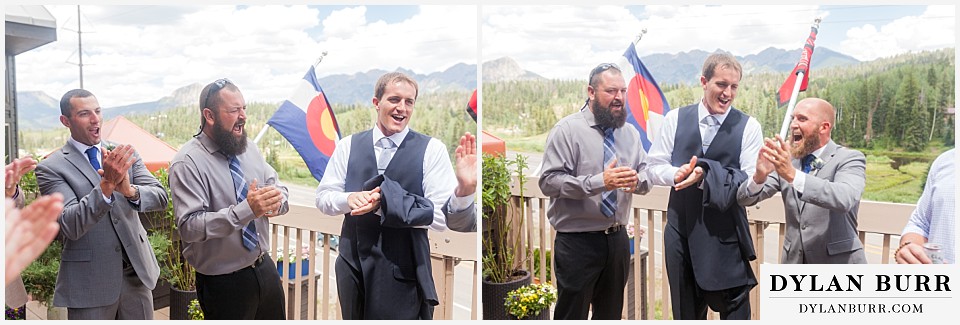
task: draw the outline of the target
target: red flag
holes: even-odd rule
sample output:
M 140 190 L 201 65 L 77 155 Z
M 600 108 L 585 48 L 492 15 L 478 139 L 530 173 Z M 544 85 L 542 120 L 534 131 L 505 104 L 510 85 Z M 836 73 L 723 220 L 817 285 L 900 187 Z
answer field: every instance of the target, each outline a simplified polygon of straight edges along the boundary
M 800 91 L 806 91 L 810 72 L 809 65 L 813 52 L 818 29 L 815 26 L 811 28 L 810 34 L 802 50 L 800 59 L 794 70 L 790 74 L 785 82 L 777 92 L 778 106 L 785 106 L 790 100 L 791 95 L 796 82 L 797 75 L 800 71 L 804 73 L 803 79 L 801 82 Z
M 469 114 L 474 120 L 475 121 L 477 121 L 477 90 L 474 90 L 472 95 L 468 103 L 466 110 Z

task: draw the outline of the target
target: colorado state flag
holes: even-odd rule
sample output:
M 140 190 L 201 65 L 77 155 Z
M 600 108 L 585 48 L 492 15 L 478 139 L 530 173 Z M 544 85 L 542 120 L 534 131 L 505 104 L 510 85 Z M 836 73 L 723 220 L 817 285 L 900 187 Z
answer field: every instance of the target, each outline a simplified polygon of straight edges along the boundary
M 628 88 L 626 99 L 626 121 L 631 124 L 639 131 L 642 144 L 645 151 L 649 151 L 654 138 L 658 133 L 664 117 L 670 108 L 662 92 L 653 77 L 640 60 L 633 44 L 631 43 L 621 59 L 622 72 Z
M 333 112 L 316 78 L 314 68 L 312 65 L 289 98 L 283 102 L 267 123 L 281 134 L 299 153 L 313 176 L 319 181 L 322 177 L 327 164 L 334 151 L 336 143 L 340 138 L 340 131 Z

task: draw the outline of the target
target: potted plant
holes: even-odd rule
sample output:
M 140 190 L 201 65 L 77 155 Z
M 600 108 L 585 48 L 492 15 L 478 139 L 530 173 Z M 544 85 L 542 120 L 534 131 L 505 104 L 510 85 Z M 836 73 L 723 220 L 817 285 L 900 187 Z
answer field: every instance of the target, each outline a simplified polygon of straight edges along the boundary
M 197 299 L 194 299 L 190 301 L 188 308 L 188 313 L 191 320 L 205 320 L 204 315 L 202 310 Z
M 549 309 L 557 299 L 557 292 L 555 288 L 548 284 L 530 284 L 511 291 L 507 295 L 504 304 L 511 318 L 521 320 L 525 319 L 546 320 L 550 320 Z
M 501 155 L 484 154 L 482 167 L 483 187 L 482 191 L 483 231 L 483 278 L 482 283 L 483 319 L 509 319 L 503 304 L 509 292 L 530 283 L 531 277 L 529 271 L 523 269 L 524 262 L 530 253 L 526 248 L 520 246 L 520 239 L 523 222 L 522 212 L 526 203 L 521 199 L 515 200 L 511 194 L 512 176 L 516 173 L 521 197 L 525 181 L 521 171 L 526 168 L 525 156 L 517 155 L 511 161 Z M 510 167 L 514 167 L 512 172 Z
M 299 260 L 303 261 L 298 264 L 298 255 L 292 247 L 285 255 L 283 252 L 282 248 L 277 247 L 277 266 L 279 275 L 283 277 L 285 270 L 291 280 L 296 278 L 297 265 L 300 264 L 300 276 L 308 276 L 310 269 L 309 252 L 309 248 L 305 243 L 301 248 L 299 255 Z
M 182 256 L 182 243 L 179 239 L 175 214 L 173 208 L 173 203 L 168 180 L 168 174 L 166 169 L 160 169 L 153 173 L 159 182 L 165 186 L 168 196 L 168 207 L 163 211 L 149 212 L 148 220 L 155 223 L 151 225 L 154 234 L 151 239 L 160 267 L 160 279 L 170 283 L 170 320 L 185 320 L 189 319 L 188 309 L 190 301 L 196 299 L 196 275 L 193 268 Z

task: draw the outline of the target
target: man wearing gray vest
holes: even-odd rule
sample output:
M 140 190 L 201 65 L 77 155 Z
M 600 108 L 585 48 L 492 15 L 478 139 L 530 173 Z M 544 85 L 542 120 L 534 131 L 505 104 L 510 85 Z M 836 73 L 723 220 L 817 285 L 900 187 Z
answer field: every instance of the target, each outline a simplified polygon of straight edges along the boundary
M 432 276 L 427 229 L 442 231 L 447 229 L 441 207 L 453 193 L 457 183 L 445 145 L 438 140 L 411 130 L 408 126 L 418 94 L 417 82 L 399 71 L 382 75 L 377 82 L 372 102 L 377 112 L 376 125 L 371 129 L 354 134 L 339 141 L 317 189 L 316 206 L 326 215 L 344 214 L 339 252 L 335 267 L 342 314 L 344 319 L 432 319 L 434 306 L 439 303 Z
M 737 204 L 736 193 L 738 186 L 752 175 L 762 139 L 760 123 L 756 120 L 731 106 L 740 84 L 742 72 L 741 66 L 731 54 L 714 53 L 705 60 L 700 81 L 704 92 L 701 102 L 671 111 L 665 116 L 663 124 L 649 152 L 649 175 L 654 184 L 671 186 L 664 237 L 664 255 L 671 295 L 673 319 L 705 319 L 707 306 L 720 313 L 721 319 L 750 319 L 749 291 L 758 283 L 748 262 L 756 258 L 748 228 L 745 209 Z

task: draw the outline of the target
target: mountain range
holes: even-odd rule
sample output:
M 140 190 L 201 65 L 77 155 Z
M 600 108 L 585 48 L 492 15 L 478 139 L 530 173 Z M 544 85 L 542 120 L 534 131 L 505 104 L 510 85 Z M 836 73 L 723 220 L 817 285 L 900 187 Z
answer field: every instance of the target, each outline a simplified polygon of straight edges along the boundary
M 641 60 L 659 84 L 692 84 L 698 82 L 704 60 L 712 53 L 701 50 L 693 50 L 674 54 L 665 54 L 661 53 L 642 56 Z M 758 53 L 737 57 L 743 68 L 745 74 L 780 72 L 791 72 L 800 57 L 800 49 L 790 51 L 770 47 Z M 523 70 L 516 61 L 508 57 L 504 57 L 491 61 L 483 62 L 483 82 L 535 79 L 544 78 L 535 72 Z M 861 63 L 856 58 L 822 47 L 817 47 L 814 53 L 811 64 L 812 69 L 851 65 Z
M 369 104 L 373 95 L 375 82 L 381 75 L 389 71 L 376 69 L 365 72 L 352 74 L 336 74 L 317 79 L 331 104 L 349 105 L 354 104 Z M 59 114 L 59 99 L 40 91 L 17 92 L 19 129 L 48 129 L 62 126 L 58 121 Z M 443 71 L 424 75 L 402 68 L 396 68 L 418 81 L 420 93 L 429 93 L 451 91 L 473 91 L 476 87 L 476 65 L 458 63 Z M 170 94 L 156 100 L 117 107 L 104 107 L 102 111 L 105 120 L 121 115 L 151 114 L 181 106 L 196 106 L 203 85 L 196 83 L 176 89 Z
M 674 54 L 651 54 L 640 58 L 660 84 L 696 83 L 699 78 L 702 62 L 711 52 L 693 50 Z M 354 104 L 369 104 L 377 78 L 388 71 L 376 69 L 365 72 L 325 76 L 317 79 L 331 104 L 349 105 Z M 20 129 L 44 129 L 58 127 L 59 100 L 41 91 L 17 92 L 18 120 Z M 459 63 L 443 71 L 422 75 L 401 67 L 396 69 L 409 75 L 418 81 L 421 93 L 452 91 L 471 91 L 476 88 L 476 65 Z M 175 90 L 170 94 L 155 100 L 117 107 L 104 107 L 103 112 L 105 120 L 120 115 L 150 114 L 182 106 L 195 106 L 202 88 L 201 84 L 190 84 Z M 746 74 L 791 71 L 800 55 L 800 49 L 788 50 L 769 48 L 758 53 L 738 57 Z M 525 70 L 513 59 L 506 57 L 482 63 L 483 82 L 492 82 L 510 80 L 530 80 L 545 79 L 540 74 Z M 813 69 L 856 64 L 860 62 L 850 56 L 822 47 L 817 47 L 811 63 Z

